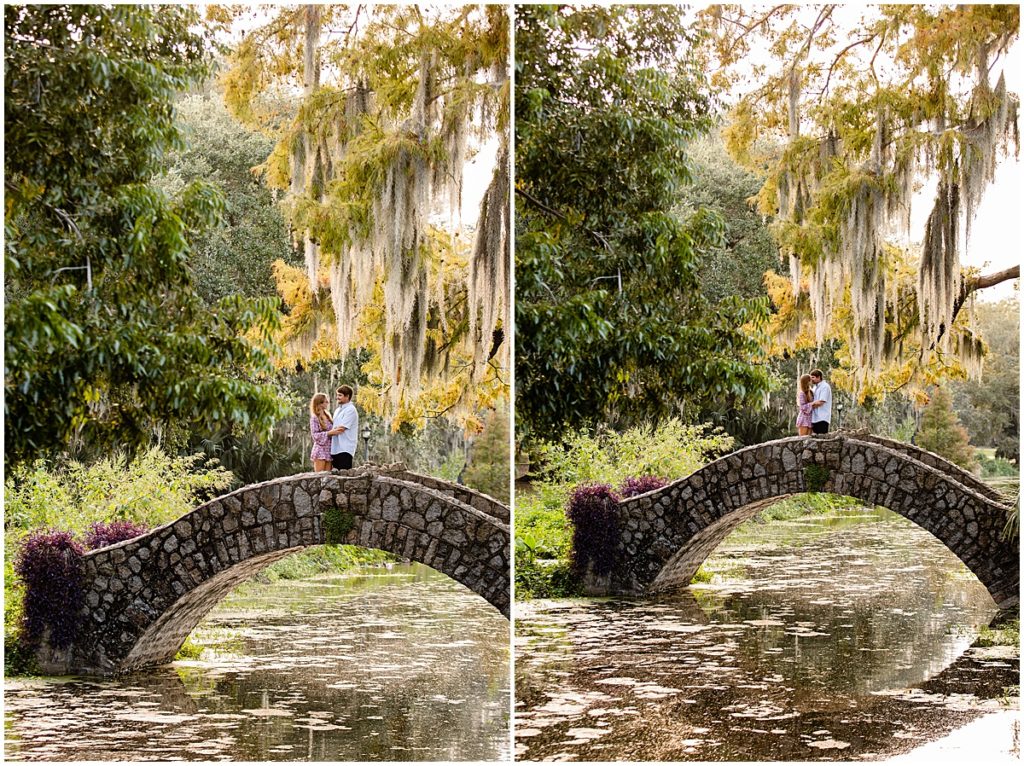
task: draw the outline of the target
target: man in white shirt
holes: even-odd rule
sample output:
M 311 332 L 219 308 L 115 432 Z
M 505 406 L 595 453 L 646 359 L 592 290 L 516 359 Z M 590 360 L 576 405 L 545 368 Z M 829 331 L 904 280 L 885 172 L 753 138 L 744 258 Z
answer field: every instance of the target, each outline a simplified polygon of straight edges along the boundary
M 332 420 L 333 427 L 328 433 L 331 437 L 331 451 L 332 469 L 352 469 L 357 446 L 358 424 L 358 414 L 355 406 L 352 402 L 353 392 L 352 388 L 346 385 L 341 385 L 336 392 L 336 397 L 338 405 L 334 412 Z
M 810 372 L 811 382 L 813 386 L 813 397 L 811 418 L 812 424 L 812 434 L 825 434 L 829 432 L 832 404 L 832 393 L 830 384 L 823 379 L 822 370 L 816 369 Z

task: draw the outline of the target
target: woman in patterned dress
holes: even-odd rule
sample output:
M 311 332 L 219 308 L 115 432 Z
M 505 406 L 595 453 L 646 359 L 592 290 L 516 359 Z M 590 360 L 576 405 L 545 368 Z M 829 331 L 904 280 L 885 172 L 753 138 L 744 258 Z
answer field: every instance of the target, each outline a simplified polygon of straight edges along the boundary
M 811 435 L 812 431 L 812 426 L 811 417 L 812 409 L 811 404 L 814 400 L 813 394 L 811 390 L 811 378 L 809 374 L 804 374 L 799 378 L 799 382 L 797 398 L 798 412 L 796 423 L 799 435 L 804 436 Z
M 330 449 L 331 439 L 328 433 L 333 427 L 331 416 L 327 413 L 328 403 L 328 397 L 323 393 L 316 393 L 312 398 L 310 404 L 310 429 L 313 445 L 310 456 L 315 471 L 330 471 L 332 466 Z

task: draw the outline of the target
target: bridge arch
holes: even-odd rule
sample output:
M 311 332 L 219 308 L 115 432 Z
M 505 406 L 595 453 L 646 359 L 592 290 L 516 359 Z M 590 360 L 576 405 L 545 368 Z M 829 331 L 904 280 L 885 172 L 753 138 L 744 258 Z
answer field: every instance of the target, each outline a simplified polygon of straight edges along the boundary
M 818 491 L 851 496 L 872 505 L 885 507 L 907 518 L 939 539 L 979 578 L 1000 608 L 1015 606 L 1019 599 L 1019 552 L 1013 544 L 1000 538 L 1009 511 L 1002 498 L 969 474 L 940 457 L 911 446 L 858 435 L 837 434 L 825 436 L 787 438 L 738 450 L 663 488 L 621 502 L 618 509 L 619 537 L 613 554 L 614 566 L 607 578 L 588 577 L 591 592 L 626 593 L 651 593 L 687 586 L 699 566 L 733 529 L 766 507 L 795 494 Z
M 507 506 L 467 489 L 400 470 L 387 472 L 346 471 L 302 474 L 245 487 L 201 505 L 179 519 L 126 542 L 87 553 L 84 558 L 85 598 L 79 613 L 80 633 L 73 645 L 60 651 L 44 645 L 38 655 L 44 672 L 112 674 L 171 661 L 195 625 L 232 589 L 272 563 L 306 547 L 334 542 L 379 549 L 426 565 L 471 588 L 508 618 L 510 610 L 509 532 Z

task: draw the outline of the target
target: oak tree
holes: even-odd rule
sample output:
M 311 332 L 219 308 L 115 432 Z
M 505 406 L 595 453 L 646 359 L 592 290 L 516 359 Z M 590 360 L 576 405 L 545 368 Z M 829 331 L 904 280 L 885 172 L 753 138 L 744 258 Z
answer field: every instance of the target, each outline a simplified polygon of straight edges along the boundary
M 1019 266 L 987 276 L 961 266 L 961 255 L 971 235 L 971 221 L 1002 157 L 1018 148 L 1017 96 L 1007 90 L 1003 69 L 1006 54 L 1018 37 L 1019 9 L 1016 5 L 925 5 L 829 6 L 713 6 L 698 17 L 714 32 L 705 48 L 708 70 L 716 70 L 716 84 L 736 94 L 725 135 L 732 154 L 763 173 L 764 183 L 757 200 L 761 212 L 774 217 L 773 229 L 789 268 L 791 301 L 810 312 L 819 346 L 830 333 L 844 338 L 852 387 L 863 394 L 876 386 L 879 373 L 888 372 L 892 389 L 920 379 L 922 371 L 937 366 L 978 374 L 984 344 L 958 316 L 973 291 L 1019 276 Z M 932 198 L 919 249 L 910 239 L 910 205 L 923 186 Z
M 297 246 L 305 252 L 308 296 L 302 322 L 290 320 L 300 352 L 308 353 L 316 343 L 333 345 L 341 355 L 353 348 L 367 348 L 373 353 L 368 373 L 377 393 L 360 399 L 397 424 L 434 415 L 466 420 L 507 392 L 508 203 L 508 10 L 501 5 L 430 9 L 413 6 L 305 6 L 277 8 L 273 16 L 246 34 L 233 53 L 225 81 L 227 104 L 235 115 L 271 132 L 277 141 L 264 166 L 267 183 L 282 193 L 282 204 Z M 495 150 L 491 183 L 484 193 L 472 234 L 461 226 L 464 173 L 473 156 L 489 146 Z
M 723 246 L 721 217 L 701 207 L 684 216 L 677 212 L 682 191 L 693 179 L 687 144 L 712 127 L 713 105 L 705 79 L 691 53 L 694 37 L 677 8 L 665 6 L 622 6 L 575 8 L 520 6 L 516 13 L 516 343 L 517 435 L 550 438 L 564 427 L 604 421 L 621 425 L 668 416 L 693 403 L 759 400 L 768 383 L 757 330 L 767 316 L 767 300 L 729 296 L 712 303 L 702 291 L 701 256 Z
M 181 145 L 172 107 L 174 98 L 209 72 L 209 40 L 198 29 L 195 10 L 176 6 L 21 6 L 5 6 L 5 461 L 7 465 L 88 444 L 93 448 L 145 446 L 168 422 L 203 430 L 225 425 L 240 429 L 269 427 L 281 409 L 273 390 L 258 379 L 271 371 L 269 337 L 276 314 L 273 298 L 251 302 L 232 295 L 208 307 L 196 292 L 188 267 L 190 235 L 216 222 L 223 208 L 221 196 L 207 183 L 186 184 L 174 198 L 152 184 L 170 150 Z

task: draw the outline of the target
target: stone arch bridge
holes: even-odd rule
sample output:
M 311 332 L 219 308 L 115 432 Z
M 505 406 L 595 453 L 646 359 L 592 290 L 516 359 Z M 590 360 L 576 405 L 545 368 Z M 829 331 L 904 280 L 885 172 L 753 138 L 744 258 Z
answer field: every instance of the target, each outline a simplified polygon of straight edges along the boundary
M 79 611 L 80 634 L 74 644 L 58 651 L 44 643 L 38 654 L 41 668 L 48 673 L 113 674 L 171 661 L 195 625 L 235 587 L 270 564 L 301 549 L 330 542 L 352 544 L 386 551 L 424 564 L 471 588 L 508 618 L 510 610 L 509 508 L 496 500 L 456 485 L 397 468 L 302 474 L 249 486 L 208 502 L 176 520 L 134 539 L 87 553 L 83 559 L 85 595 Z
M 735 527 L 771 504 L 795 494 L 818 491 L 851 496 L 872 505 L 885 507 L 916 523 L 944 543 L 978 577 L 1001 609 L 1019 604 L 1019 546 L 1000 537 L 1010 509 L 1002 496 L 966 471 L 940 457 L 910 445 L 864 434 L 840 434 L 786 438 L 738 450 L 663 488 L 622 501 L 618 507 L 618 534 L 611 573 L 600 578 L 588 572 L 587 585 L 590 593 L 644 594 L 688 586 L 698 567 Z

